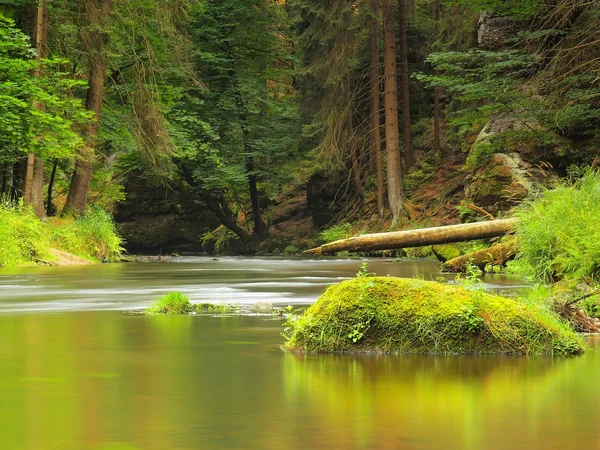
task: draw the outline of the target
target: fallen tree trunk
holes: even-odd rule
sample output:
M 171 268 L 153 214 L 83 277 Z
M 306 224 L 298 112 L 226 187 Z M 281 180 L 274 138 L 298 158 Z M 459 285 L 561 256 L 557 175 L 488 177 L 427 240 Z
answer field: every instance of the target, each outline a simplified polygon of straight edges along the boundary
M 510 241 L 512 242 L 495 244 L 489 248 L 480 250 L 467 255 L 460 256 L 445 262 L 442 266 L 442 271 L 455 272 L 465 272 L 468 264 L 473 264 L 484 272 L 487 265 L 504 267 L 507 262 L 515 258 L 518 252 L 516 241 Z
M 363 235 L 333 242 L 314 249 L 305 251 L 304 254 L 313 254 L 317 255 L 332 254 L 343 251 L 360 252 L 379 250 L 386 250 L 461 242 L 495 237 L 504 235 L 511 231 L 518 221 L 517 219 L 493 220 L 492 221 L 413 230 Z

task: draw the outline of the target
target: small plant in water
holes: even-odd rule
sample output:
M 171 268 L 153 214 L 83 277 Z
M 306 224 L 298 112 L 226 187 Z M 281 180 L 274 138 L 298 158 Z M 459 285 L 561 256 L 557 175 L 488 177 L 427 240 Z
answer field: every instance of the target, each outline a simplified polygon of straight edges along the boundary
M 194 306 L 189 302 L 189 297 L 179 292 L 171 292 L 156 300 L 151 306 L 146 309 L 146 312 L 150 314 L 188 314 L 194 311 Z
M 367 262 L 363 262 L 359 270 L 356 275 L 357 278 L 363 278 L 375 276 L 375 274 L 368 271 L 368 264 Z
M 472 263 L 467 263 L 465 268 L 465 272 L 464 277 L 458 274 L 456 278 L 456 282 L 463 287 L 470 290 L 481 290 L 485 289 L 484 283 L 481 279 L 483 273 L 481 269 Z

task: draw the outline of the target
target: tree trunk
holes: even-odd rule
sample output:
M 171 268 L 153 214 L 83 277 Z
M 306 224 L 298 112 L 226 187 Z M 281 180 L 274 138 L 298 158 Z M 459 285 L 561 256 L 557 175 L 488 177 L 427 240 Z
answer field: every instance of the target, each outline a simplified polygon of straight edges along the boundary
M 349 152 L 351 157 L 352 171 L 356 191 L 361 201 L 364 201 L 365 196 L 360 167 L 360 159 L 358 151 L 358 145 L 355 133 L 352 115 L 351 111 L 348 116 L 347 123 L 348 140 L 347 140 L 349 147 Z
M 56 208 L 53 203 L 52 199 L 53 195 L 53 188 L 57 169 L 58 163 L 58 159 L 55 159 L 54 161 L 52 170 L 48 186 L 47 199 L 46 216 L 54 216 L 56 213 Z
M 246 171 L 251 202 L 253 224 L 254 228 L 253 232 L 256 236 L 261 237 L 267 234 L 268 229 L 262 218 L 260 208 L 260 200 L 257 185 L 257 178 L 255 172 L 254 159 L 250 142 L 250 137 L 248 125 L 248 116 L 245 104 L 239 83 L 234 54 L 229 42 L 226 42 L 227 52 L 230 64 L 229 73 L 234 92 L 242 136 L 245 157 Z
M 512 242 L 495 244 L 489 248 L 480 250 L 467 255 L 460 256 L 452 259 L 444 263 L 442 267 L 443 271 L 456 272 L 465 272 L 469 264 L 477 266 L 483 272 L 488 265 L 501 267 L 505 266 L 507 262 L 515 258 L 518 252 L 516 241 L 510 241 Z
M 307 254 L 330 254 L 344 251 L 357 252 L 362 252 L 380 250 L 386 250 L 444 244 L 455 242 L 461 242 L 489 238 L 504 235 L 511 231 L 518 222 L 517 218 L 484 222 L 404 231 L 363 235 L 333 242 L 305 252 Z
M 8 168 L 9 168 L 8 164 L 5 164 L 2 169 L 2 181 L 0 189 L 0 199 L 3 199 L 6 192 L 8 175 Z
M 385 109 L 386 142 L 388 198 L 393 218 L 393 222 L 395 226 L 404 215 L 404 206 L 405 196 L 403 182 L 403 175 L 399 155 L 398 102 L 396 60 L 396 55 L 394 25 L 394 9 L 392 5 L 392 0 L 383 0 L 384 32 L 384 69 L 385 91 L 384 99 Z
M 23 193 L 23 189 L 24 179 L 26 175 L 26 160 L 22 159 L 13 165 L 12 176 L 12 180 L 11 201 L 16 205 L 21 197 L 22 198 Z
M 32 205 L 35 213 L 40 218 L 44 218 L 44 211 L 43 190 L 44 182 L 44 161 L 32 152 L 28 156 L 27 173 L 26 171 L 24 190 L 23 203 L 26 207 Z M 34 73 L 34 77 L 41 77 L 41 60 L 47 56 L 48 24 L 48 8 L 45 0 L 39 0 L 38 6 L 32 10 L 33 23 L 32 32 L 33 39 L 36 44 L 36 59 L 37 65 Z M 45 111 L 45 105 L 34 101 L 33 106 L 40 111 Z M 43 139 L 43 136 L 37 136 L 37 139 Z
M 440 95 L 441 87 L 434 87 L 434 113 L 433 136 L 433 149 L 435 154 L 438 159 L 441 155 L 441 148 L 440 125 Z
M 380 79 L 379 56 L 379 0 L 371 0 L 371 5 L 373 18 L 369 23 L 370 57 L 370 76 L 369 80 L 371 124 L 370 137 L 372 153 L 371 157 L 374 162 L 377 181 L 377 204 L 379 219 L 383 218 L 384 214 L 384 196 L 383 173 L 381 154 L 380 96 Z
M 92 122 L 85 131 L 85 146 L 79 150 L 76 156 L 75 167 L 64 211 L 66 214 L 85 215 L 89 185 L 92 174 L 92 161 L 94 157 L 104 92 L 106 68 L 105 46 L 108 40 L 107 35 L 101 29 L 108 19 L 112 10 L 112 0 L 87 0 L 86 5 L 86 16 L 89 22 L 87 31 L 83 33 L 83 42 L 89 58 L 89 73 L 88 77 L 89 85 L 86 101 L 86 108 L 95 114 Z
M 410 114 L 410 92 L 408 61 L 407 23 L 406 0 L 399 0 L 400 40 L 401 47 L 400 50 L 400 62 L 402 86 L 403 133 L 405 162 L 407 171 L 414 163 L 414 151 L 412 143 L 411 123 Z
M 441 87 L 434 87 L 434 108 L 433 141 L 433 149 L 437 159 L 441 157 L 441 148 L 440 125 L 440 107 Z M 431 14 L 433 19 L 437 22 L 440 17 L 440 4 L 439 0 L 434 0 L 431 5 Z M 437 23 L 436 25 L 436 31 L 437 29 Z

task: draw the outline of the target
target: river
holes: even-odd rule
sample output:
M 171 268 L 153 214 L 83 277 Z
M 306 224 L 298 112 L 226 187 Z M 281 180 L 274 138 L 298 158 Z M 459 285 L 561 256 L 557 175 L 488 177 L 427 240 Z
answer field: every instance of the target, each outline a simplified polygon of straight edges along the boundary
M 0 270 L 0 449 L 63 450 L 78 449 L 278 449 L 541 449 L 600 448 L 600 368 L 600 338 L 589 338 L 591 350 L 581 357 L 567 359 L 490 357 L 364 356 L 296 355 L 281 352 L 281 319 L 266 315 L 204 315 L 176 317 L 145 316 L 139 312 L 161 294 L 175 289 L 187 293 L 193 302 L 236 303 L 242 306 L 265 300 L 280 306 L 312 303 L 327 285 L 355 275 L 361 263 L 355 260 L 325 260 L 189 257 L 156 263 Z M 381 275 L 436 277 L 439 266 L 434 261 L 369 261 L 369 270 Z M 497 276 L 486 279 L 489 289 L 514 290 L 524 286 L 518 279 Z

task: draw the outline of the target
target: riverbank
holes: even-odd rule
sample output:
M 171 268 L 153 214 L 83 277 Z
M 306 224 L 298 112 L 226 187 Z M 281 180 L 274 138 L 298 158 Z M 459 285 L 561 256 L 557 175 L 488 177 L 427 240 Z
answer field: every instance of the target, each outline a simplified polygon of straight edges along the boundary
M 109 215 L 98 209 L 90 210 L 85 218 L 50 218 L 41 222 L 31 210 L 4 206 L 0 206 L 0 267 L 10 267 L 34 265 L 77 265 L 116 261 L 120 260 L 123 241 L 118 235 L 113 222 Z

